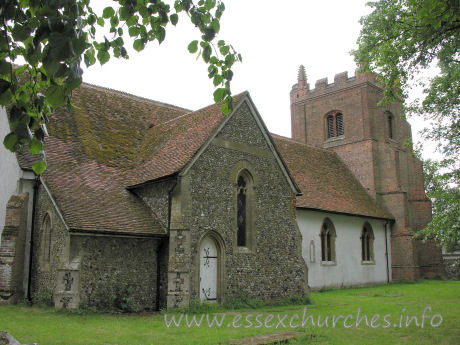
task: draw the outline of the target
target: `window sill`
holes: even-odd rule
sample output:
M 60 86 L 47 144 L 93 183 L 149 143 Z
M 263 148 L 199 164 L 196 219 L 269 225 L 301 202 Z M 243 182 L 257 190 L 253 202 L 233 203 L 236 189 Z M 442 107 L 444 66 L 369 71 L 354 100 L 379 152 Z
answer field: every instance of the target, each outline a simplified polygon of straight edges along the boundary
M 321 266 L 336 266 L 337 263 L 334 261 L 321 261 Z
M 364 265 L 375 265 L 375 261 L 373 260 L 369 261 L 361 261 L 361 264 Z
M 329 138 L 324 141 L 323 147 L 326 148 L 332 147 L 343 144 L 345 138 L 343 135 L 341 136 Z
M 394 148 L 398 148 L 399 144 L 399 142 L 394 139 L 392 139 L 388 137 L 386 139 L 386 143 L 393 147 Z
M 239 246 L 237 246 L 236 249 L 237 253 L 248 254 L 253 254 L 253 251 L 247 247 Z
M 326 144 L 328 142 L 332 142 L 345 139 L 345 136 L 343 135 L 339 135 L 341 136 L 337 136 L 329 138 L 325 140 Z

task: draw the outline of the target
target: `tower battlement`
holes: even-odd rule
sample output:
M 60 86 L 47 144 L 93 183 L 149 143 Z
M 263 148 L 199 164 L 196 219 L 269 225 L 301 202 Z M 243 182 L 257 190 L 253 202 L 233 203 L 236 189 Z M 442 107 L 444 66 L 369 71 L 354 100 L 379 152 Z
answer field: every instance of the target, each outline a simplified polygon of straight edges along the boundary
M 353 77 L 348 77 L 348 72 L 346 71 L 339 73 L 334 76 L 334 82 L 328 84 L 328 77 L 320 79 L 315 82 L 315 87 L 311 89 L 306 77 L 304 68 L 302 65 L 299 69 L 298 83 L 294 84 L 290 92 L 291 104 L 303 100 L 342 90 L 345 88 L 355 87 L 364 83 L 370 83 L 377 87 L 375 74 L 367 73 L 358 73 L 358 69 Z

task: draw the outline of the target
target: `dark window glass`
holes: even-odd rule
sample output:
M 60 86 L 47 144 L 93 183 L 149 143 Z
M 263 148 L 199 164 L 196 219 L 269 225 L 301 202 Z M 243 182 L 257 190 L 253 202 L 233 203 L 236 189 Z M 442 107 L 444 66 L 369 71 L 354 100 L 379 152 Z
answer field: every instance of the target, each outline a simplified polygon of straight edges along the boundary
M 390 115 L 388 115 L 388 132 L 389 138 L 393 139 L 393 125 L 392 116 Z
M 237 246 L 246 246 L 246 182 L 243 176 L 240 176 L 238 180 L 238 185 L 237 208 L 237 223 L 238 227 L 237 232 Z

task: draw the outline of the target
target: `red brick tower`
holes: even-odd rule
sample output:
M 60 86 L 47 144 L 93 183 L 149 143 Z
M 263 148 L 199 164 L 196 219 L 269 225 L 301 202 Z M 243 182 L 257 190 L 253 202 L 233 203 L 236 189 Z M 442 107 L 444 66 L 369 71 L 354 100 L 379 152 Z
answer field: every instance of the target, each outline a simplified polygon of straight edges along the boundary
M 414 232 L 424 228 L 431 219 L 431 203 L 425 194 L 421 161 L 412 156 L 408 143 L 412 138 L 410 124 L 402 117 L 403 109 L 399 103 L 378 106 L 377 104 L 382 97 L 382 89 L 376 85 L 375 76 L 370 74 L 360 74 L 349 78 L 346 72 L 335 75 L 333 83 L 329 84 L 326 78 L 317 81 L 313 90 L 309 88 L 304 67 L 299 68 L 298 83 L 293 86 L 290 96 L 291 100 L 291 126 L 292 138 L 297 141 L 336 152 L 367 190 L 371 196 L 385 205 L 395 218 L 395 222 L 391 225 L 392 267 L 393 280 L 415 280 L 422 276 L 441 276 L 441 249 L 433 243 L 423 243 L 413 238 Z

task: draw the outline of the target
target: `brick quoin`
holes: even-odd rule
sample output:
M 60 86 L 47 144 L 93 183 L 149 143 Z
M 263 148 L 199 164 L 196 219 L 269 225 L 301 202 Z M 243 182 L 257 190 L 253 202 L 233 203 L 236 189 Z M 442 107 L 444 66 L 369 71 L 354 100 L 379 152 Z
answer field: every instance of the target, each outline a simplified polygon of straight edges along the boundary
M 382 89 L 376 85 L 375 75 L 368 73 L 348 77 L 347 72 L 336 74 L 333 83 L 328 83 L 327 78 L 317 81 L 311 90 L 302 65 L 297 82 L 293 87 L 290 94 L 291 112 L 291 134 L 293 140 L 336 152 L 372 197 L 385 206 L 395 219 L 391 227 L 392 271 L 393 280 L 415 280 L 421 277 L 433 277 L 442 275 L 441 248 L 433 241 L 424 242 L 414 239 L 413 234 L 426 226 L 431 219 L 431 202 L 425 195 L 423 181 L 423 169 L 421 161 L 411 155 L 410 148 L 404 146 L 405 141 L 412 138 L 410 125 L 404 118 L 401 104 L 395 103 L 379 106 L 377 104 L 383 96 Z M 343 116 L 344 135 L 327 139 L 327 114 L 332 113 L 340 112 Z M 392 117 L 391 138 L 388 116 Z

